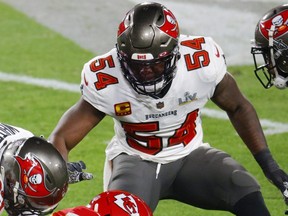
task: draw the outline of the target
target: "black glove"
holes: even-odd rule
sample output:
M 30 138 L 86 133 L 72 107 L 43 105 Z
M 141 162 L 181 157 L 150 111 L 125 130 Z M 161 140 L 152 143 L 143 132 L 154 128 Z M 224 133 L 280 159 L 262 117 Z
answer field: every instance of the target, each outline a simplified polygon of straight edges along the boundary
M 288 175 L 281 169 L 273 158 L 269 150 L 270 149 L 266 149 L 261 151 L 255 155 L 254 156 L 256 160 L 262 169 L 266 177 L 281 191 L 286 205 L 288 205 Z
M 83 161 L 79 161 L 77 162 L 67 162 L 68 173 L 69 177 L 69 184 L 76 183 L 85 180 L 91 180 L 93 178 L 93 174 L 91 173 L 87 173 L 82 171 L 87 168 L 84 162 Z

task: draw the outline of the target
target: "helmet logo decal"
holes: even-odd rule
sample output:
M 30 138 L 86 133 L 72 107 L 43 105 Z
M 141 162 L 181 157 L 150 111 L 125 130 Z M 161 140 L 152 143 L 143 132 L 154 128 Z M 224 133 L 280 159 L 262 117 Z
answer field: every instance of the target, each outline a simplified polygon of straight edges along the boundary
M 159 54 L 160 59 L 162 57 L 168 56 L 167 55 L 170 53 L 166 51 L 165 51 Z
M 133 53 L 131 57 L 131 59 L 136 60 L 145 60 L 143 61 L 147 60 L 151 60 L 154 59 L 152 54 L 150 53 L 145 53 L 147 54 L 143 53 L 144 54 L 138 53 Z
M 128 196 L 123 193 L 121 194 L 117 194 L 119 195 L 114 196 L 116 200 L 113 202 L 116 204 L 122 209 L 130 215 L 133 216 L 138 216 L 140 215 L 138 209 L 138 207 L 134 198 L 130 195 L 128 195 Z
M 15 157 L 16 161 L 17 161 L 20 168 L 20 183 L 23 190 L 28 196 L 34 196 L 41 197 L 49 195 L 51 192 L 46 187 L 44 181 L 44 171 L 38 159 L 33 154 L 29 153 L 27 154 L 26 154 L 24 159 L 18 156 Z
M 288 32 L 288 11 L 286 10 L 280 14 L 274 17 L 273 18 L 263 22 L 260 25 L 260 30 L 264 37 L 268 39 L 268 33 L 271 27 L 271 25 L 274 25 L 275 27 L 274 38 L 277 38 L 284 34 Z
M 125 21 L 121 22 L 118 29 L 117 36 L 121 35 L 126 29 L 125 24 L 124 26 L 124 22 Z
M 179 34 L 179 30 L 177 21 L 172 12 L 166 9 L 164 9 L 163 12 L 164 12 L 165 20 L 163 24 L 159 28 L 159 29 L 175 39 L 178 38 Z
M 118 36 L 120 36 L 131 24 L 131 17 L 130 13 L 127 13 L 123 20 L 120 24 L 118 28 L 117 35 Z

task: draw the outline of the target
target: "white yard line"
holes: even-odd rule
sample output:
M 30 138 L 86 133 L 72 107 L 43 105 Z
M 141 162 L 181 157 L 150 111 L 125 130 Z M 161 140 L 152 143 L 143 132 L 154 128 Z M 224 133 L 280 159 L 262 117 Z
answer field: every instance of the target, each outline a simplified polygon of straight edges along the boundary
M 50 88 L 59 90 L 63 90 L 71 92 L 79 93 L 80 91 L 79 84 L 74 84 L 56 80 L 50 79 L 46 79 L 30 77 L 31 76 L 18 75 L 2 72 L 0 72 L 0 81 L 9 81 L 27 84 L 39 86 L 39 87 Z M 288 132 L 288 123 L 276 122 L 266 119 L 260 119 L 260 121 L 266 135 L 270 135 L 284 133 Z M 209 117 L 214 118 L 216 118 L 224 120 L 228 120 L 228 117 L 225 112 L 218 110 L 206 108 L 202 109 L 202 114 Z
M 79 84 L 74 84 L 60 81 L 51 79 L 36 78 L 29 76 L 14 74 L 2 72 L 0 72 L 0 80 L 3 81 L 10 81 L 27 84 L 35 85 L 40 87 L 56 89 L 69 91 L 72 92 L 80 92 L 80 89 Z
M 284 133 L 288 132 L 288 123 L 276 122 L 266 119 L 260 119 L 261 124 L 266 135 L 270 135 Z M 212 109 L 205 108 L 202 110 L 202 114 L 209 117 L 221 119 L 228 120 L 228 118 L 227 114 L 223 111 Z

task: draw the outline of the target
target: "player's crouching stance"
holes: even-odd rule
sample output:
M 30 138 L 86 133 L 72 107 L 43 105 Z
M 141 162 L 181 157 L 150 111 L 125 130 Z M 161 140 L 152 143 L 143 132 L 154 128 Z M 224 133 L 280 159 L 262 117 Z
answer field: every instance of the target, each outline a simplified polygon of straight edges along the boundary
M 161 200 L 172 199 L 196 207 L 208 210 L 222 210 L 238 216 L 269 216 L 270 214 L 264 202 L 258 182 L 242 165 L 225 152 L 211 146 L 203 140 L 203 133 L 201 113 L 206 104 L 210 100 L 227 113 L 233 126 L 266 175 L 282 193 L 288 201 L 286 184 L 288 176 L 277 164 L 271 154 L 258 117 L 254 107 L 240 91 L 232 75 L 227 71 L 227 67 L 222 49 L 211 37 L 189 35 L 180 35 L 178 23 L 172 12 L 161 4 L 145 2 L 135 6 L 127 13 L 118 28 L 117 45 L 106 54 L 93 58 L 84 65 L 81 78 L 82 98 L 64 114 L 51 134 L 49 139 L 67 161 L 69 152 L 94 128 L 98 126 L 105 115 L 113 117 L 115 135 L 106 148 L 106 163 L 104 175 L 105 190 L 124 190 L 136 195 L 145 201 L 153 212 Z
M 141 199 L 134 195 L 124 191 L 116 190 L 114 191 L 110 191 L 104 192 L 98 195 L 86 206 L 80 206 L 72 208 L 66 209 L 53 213 L 53 216 L 66 216 L 70 215 L 77 216 L 152 216 L 152 213 L 148 206 Z
M 34 215 L 45 215 L 49 214 L 55 209 L 66 193 L 68 185 L 68 175 L 66 163 L 55 148 L 43 138 L 34 136 L 31 132 L 20 128 L 5 124 L 0 123 L 0 154 L 1 162 L 0 185 L 0 214 L 5 209 L 10 216 Z

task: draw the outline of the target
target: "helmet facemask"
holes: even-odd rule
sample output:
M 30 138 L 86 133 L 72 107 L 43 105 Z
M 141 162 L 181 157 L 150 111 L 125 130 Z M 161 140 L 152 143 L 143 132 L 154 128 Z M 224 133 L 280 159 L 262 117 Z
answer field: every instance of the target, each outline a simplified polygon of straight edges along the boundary
M 177 69 L 177 62 L 179 58 L 178 47 L 176 47 L 171 54 L 165 57 L 154 60 L 147 60 L 143 61 L 139 60 L 132 60 L 122 55 L 120 51 L 118 51 L 118 58 L 119 58 L 123 74 L 128 81 L 136 92 L 140 94 L 148 95 L 154 98 L 159 98 L 163 97 L 169 88 L 172 81 L 175 76 Z
M 265 48 L 257 47 L 256 46 L 251 48 L 251 52 L 253 56 L 254 64 L 255 67 L 254 72 L 258 80 L 259 80 L 263 87 L 267 89 L 273 86 L 272 79 L 273 81 L 273 74 L 269 72 L 269 71 L 273 69 L 273 65 L 272 67 L 268 55 L 269 49 Z M 264 63 L 263 61 L 264 59 Z
M 23 216 L 34 215 L 32 216 L 39 215 L 47 215 L 53 212 L 53 211 L 58 205 L 58 201 L 56 204 L 52 205 L 44 205 L 47 201 L 47 197 L 42 198 L 44 199 L 38 198 L 28 197 L 23 190 L 20 185 L 19 182 L 16 182 L 13 188 L 5 188 L 5 194 L 11 194 L 11 198 L 5 199 L 5 209 L 9 214 L 10 215 L 19 215 Z M 54 194 L 58 193 L 55 190 Z
M 47 215 L 53 212 L 53 210 L 57 207 L 58 203 L 54 205 L 48 207 L 44 209 L 43 206 L 41 208 L 37 208 L 29 204 L 33 202 L 35 203 L 35 200 L 27 198 L 25 194 L 21 193 L 21 190 L 17 189 L 17 185 L 18 187 L 20 185 L 18 184 L 13 188 L 13 192 L 14 196 L 13 201 L 11 200 L 6 199 L 5 202 L 5 209 L 9 214 L 10 215 L 20 215 L 27 216 L 31 215 L 33 216 L 37 215 L 44 216 L 42 215 Z

